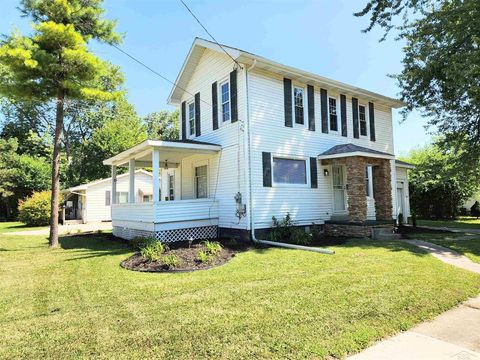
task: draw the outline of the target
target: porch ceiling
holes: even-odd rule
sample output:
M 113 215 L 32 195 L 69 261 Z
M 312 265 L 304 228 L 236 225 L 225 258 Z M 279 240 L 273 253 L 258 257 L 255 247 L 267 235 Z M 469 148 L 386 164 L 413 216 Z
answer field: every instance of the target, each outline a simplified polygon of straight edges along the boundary
M 147 140 L 115 156 L 103 161 L 103 165 L 113 165 L 118 166 L 127 165 L 130 159 L 135 159 L 137 166 L 151 166 L 152 160 L 152 153 L 153 149 L 159 149 L 160 157 L 160 162 L 179 163 L 183 158 L 197 154 L 213 154 L 218 152 L 222 149 L 220 145 L 209 143 L 190 140 L 167 141 Z

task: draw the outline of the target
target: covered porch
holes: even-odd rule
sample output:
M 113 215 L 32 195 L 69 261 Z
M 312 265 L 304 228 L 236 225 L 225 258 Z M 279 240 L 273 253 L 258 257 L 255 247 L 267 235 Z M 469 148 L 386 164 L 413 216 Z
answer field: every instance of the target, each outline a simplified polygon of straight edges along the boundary
M 222 146 L 209 143 L 194 141 L 162 141 L 148 140 L 103 162 L 112 167 L 112 186 L 111 191 L 112 197 L 111 216 L 114 235 L 129 240 L 138 237 L 153 237 L 164 242 L 216 238 L 218 229 L 218 203 L 215 198 L 215 194 L 210 188 L 210 174 L 216 163 Z M 136 202 L 135 168 L 151 168 L 153 176 L 152 181 L 152 195 L 140 202 Z M 127 167 L 129 184 L 128 198 L 126 203 L 119 203 L 116 188 L 117 172 L 120 167 Z

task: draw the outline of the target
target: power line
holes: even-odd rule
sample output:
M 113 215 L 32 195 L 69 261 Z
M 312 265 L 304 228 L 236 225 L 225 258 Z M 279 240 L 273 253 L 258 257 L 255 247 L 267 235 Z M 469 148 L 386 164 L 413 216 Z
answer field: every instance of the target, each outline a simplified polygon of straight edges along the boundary
M 194 18 L 197 22 L 205 31 L 212 39 L 223 51 L 226 54 L 235 62 L 240 69 L 244 69 L 243 68 L 225 49 L 215 38 L 207 29 L 196 16 L 183 0 L 180 0 L 180 1 L 188 11 Z

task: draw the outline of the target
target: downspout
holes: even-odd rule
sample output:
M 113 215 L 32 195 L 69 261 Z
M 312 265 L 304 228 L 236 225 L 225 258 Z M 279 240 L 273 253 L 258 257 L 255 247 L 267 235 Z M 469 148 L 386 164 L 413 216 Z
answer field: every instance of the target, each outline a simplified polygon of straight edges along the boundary
M 248 84 L 248 72 L 254 68 L 257 62 L 256 58 L 251 66 L 245 69 L 246 93 L 247 119 L 245 123 L 247 136 L 246 137 L 246 151 L 248 155 L 248 164 L 246 168 L 248 172 L 247 183 L 249 198 L 249 212 L 248 210 L 251 233 L 251 238 L 256 243 L 272 246 L 301 250 L 309 251 L 326 254 L 335 254 L 335 252 L 327 249 L 304 246 L 264 240 L 256 238 L 253 213 L 253 202 L 252 189 L 251 166 L 252 162 L 251 157 L 251 148 L 250 125 L 249 82 Z

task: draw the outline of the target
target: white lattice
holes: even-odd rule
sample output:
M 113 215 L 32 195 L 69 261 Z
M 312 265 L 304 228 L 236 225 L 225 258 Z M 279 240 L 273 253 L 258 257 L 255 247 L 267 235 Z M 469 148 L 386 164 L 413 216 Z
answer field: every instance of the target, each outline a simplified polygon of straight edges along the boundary
M 185 240 L 193 240 L 210 239 L 217 238 L 218 226 L 205 226 L 203 227 L 190 228 L 180 229 L 175 229 L 171 230 L 159 231 L 155 233 L 155 238 L 161 241 L 166 243 Z

